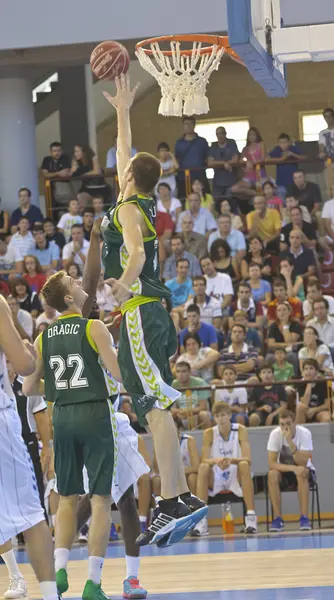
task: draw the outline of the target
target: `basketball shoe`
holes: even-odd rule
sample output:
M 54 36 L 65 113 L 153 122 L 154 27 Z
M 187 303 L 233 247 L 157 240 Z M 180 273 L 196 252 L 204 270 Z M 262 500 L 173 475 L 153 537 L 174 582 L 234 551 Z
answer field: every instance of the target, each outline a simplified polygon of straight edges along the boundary
M 12 600 L 28 598 L 27 586 L 24 579 L 21 575 L 10 577 L 9 589 L 4 593 L 4 598 L 7 600 Z
M 201 537 L 208 536 L 209 534 L 208 524 L 208 520 L 205 516 L 196 526 L 192 531 L 191 534 L 192 537 Z
M 82 600 L 110 600 L 108 596 L 104 593 L 101 587 L 101 584 L 96 584 L 92 581 L 91 580 L 87 580 L 82 596 Z
M 140 586 L 139 580 L 136 577 L 130 576 L 124 580 L 123 585 L 123 598 L 130 599 L 135 599 L 137 600 L 142 599 L 146 599 L 147 595 L 147 591 Z
M 62 568 L 57 571 L 56 572 L 56 582 L 57 586 L 58 594 L 61 595 L 67 591 L 69 587 L 67 571 L 63 568 Z

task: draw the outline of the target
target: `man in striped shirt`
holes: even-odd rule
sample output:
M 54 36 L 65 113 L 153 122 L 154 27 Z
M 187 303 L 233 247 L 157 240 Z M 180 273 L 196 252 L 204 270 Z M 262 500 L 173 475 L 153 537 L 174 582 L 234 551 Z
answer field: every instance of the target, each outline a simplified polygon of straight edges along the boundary
M 218 363 L 226 365 L 233 365 L 237 373 L 237 381 L 245 381 L 251 376 L 255 375 L 258 359 L 258 353 L 252 346 L 248 346 L 245 342 L 246 332 L 246 328 L 242 325 L 235 324 L 231 330 L 231 344 L 228 348 L 223 350 L 221 354 L 221 358 Z
M 18 254 L 22 259 L 33 251 L 35 247 L 35 242 L 32 234 L 29 230 L 29 221 L 28 217 L 22 216 L 18 224 L 18 230 L 12 237 L 8 246 L 8 250 L 13 248 L 18 251 Z

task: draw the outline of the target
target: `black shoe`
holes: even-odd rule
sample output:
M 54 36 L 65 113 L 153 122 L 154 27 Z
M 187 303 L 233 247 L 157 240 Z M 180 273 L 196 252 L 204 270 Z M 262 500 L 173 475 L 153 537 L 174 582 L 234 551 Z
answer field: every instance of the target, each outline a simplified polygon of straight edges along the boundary
M 147 530 L 139 535 L 136 541 L 137 546 L 143 546 L 157 541 L 174 529 L 176 520 L 187 516 L 191 514 L 191 510 L 187 507 L 185 503 L 178 501 L 166 501 L 162 500 L 161 507 L 159 502 L 153 512 L 153 518 L 151 524 Z
M 206 506 L 205 502 L 204 502 L 194 495 L 192 494 L 188 495 L 186 494 L 181 496 L 181 499 L 183 503 L 187 506 L 192 513 L 196 512 L 196 511 L 205 507 Z

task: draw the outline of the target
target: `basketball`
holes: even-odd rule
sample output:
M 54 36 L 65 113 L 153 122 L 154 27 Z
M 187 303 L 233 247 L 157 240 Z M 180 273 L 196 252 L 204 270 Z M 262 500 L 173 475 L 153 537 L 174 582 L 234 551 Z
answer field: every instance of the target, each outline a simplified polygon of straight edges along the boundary
M 106 41 L 99 44 L 93 51 L 90 57 L 90 63 L 93 73 L 98 79 L 105 80 L 113 80 L 118 76 L 128 71 L 130 62 L 130 58 L 127 50 L 123 45 L 115 41 Z

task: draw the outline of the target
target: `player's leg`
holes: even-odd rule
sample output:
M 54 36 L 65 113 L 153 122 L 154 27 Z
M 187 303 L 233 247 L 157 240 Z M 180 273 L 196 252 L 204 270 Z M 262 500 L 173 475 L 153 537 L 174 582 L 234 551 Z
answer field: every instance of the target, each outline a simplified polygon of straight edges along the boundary
M 298 496 L 300 511 L 300 530 L 310 530 L 311 526 L 308 518 L 309 500 L 309 471 L 306 466 L 301 472 L 296 475 L 297 481 L 298 492 Z
M 281 515 L 281 497 L 280 484 L 282 480 L 282 474 L 275 470 L 270 470 L 268 473 L 268 489 L 270 501 L 272 505 L 274 518 L 270 527 L 270 531 L 278 531 L 283 530 L 284 526 Z
M 137 510 L 133 486 L 131 485 L 127 491 L 123 495 L 117 504 L 118 509 L 120 513 L 122 533 L 125 547 L 126 569 L 126 578 L 123 584 L 123 597 L 128 598 L 146 598 L 147 594 L 146 590 L 140 586 L 139 581 L 140 552 L 136 540 L 140 533 L 140 523 Z
M 197 496 L 206 503 L 208 499 L 209 489 L 213 489 L 214 485 L 214 474 L 213 470 L 211 466 L 205 463 L 201 463 L 198 468 L 197 483 Z M 192 533 L 193 536 L 198 537 L 207 536 L 209 532 L 208 527 L 208 521 L 206 516 L 197 524 Z
M 161 480 L 160 475 L 156 474 L 154 474 L 152 478 L 152 492 L 154 496 L 161 496 Z
M 186 476 L 187 482 L 190 492 L 194 495 L 196 495 L 197 489 L 197 473 L 192 473 Z
M 253 481 L 251 473 L 250 464 L 246 461 L 241 461 L 238 465 L 238 478 L 240 485 L 242 489 L 244 500 L 246 505 L 247 513 L 245 519 L 245 527 L 246 533 L 256 533 L 257 529 L 257 518 L 255 513 L 254 494 L 254 488 Z
M 10 541 L 0 546 L 0 555 L 4 562 L 7 568 L 9 576 L 10 581 L 8 590 L 4 593 L 4 597 L 6 600 L 26 598 L 27 596 L 27 589 L 25 581 L 19 568 L 16 559 L 12 546 L 11 541 Z
M 138 508 L 139 518 L 145 529 L 146 529 L 152 498 L 152 487 L 151 478 L 149 473 L 146 473 L 140 477 L 137 482 L 138 492 Z

